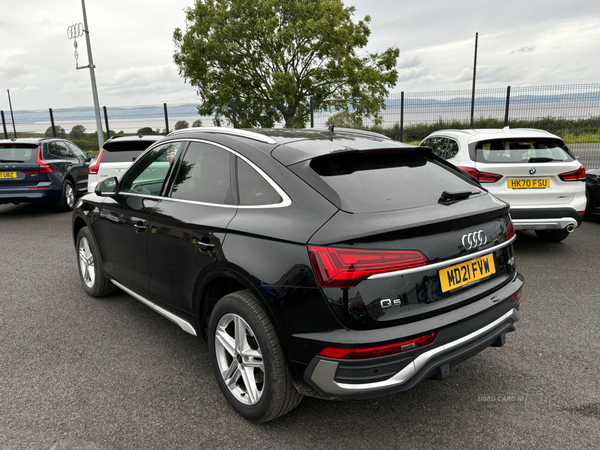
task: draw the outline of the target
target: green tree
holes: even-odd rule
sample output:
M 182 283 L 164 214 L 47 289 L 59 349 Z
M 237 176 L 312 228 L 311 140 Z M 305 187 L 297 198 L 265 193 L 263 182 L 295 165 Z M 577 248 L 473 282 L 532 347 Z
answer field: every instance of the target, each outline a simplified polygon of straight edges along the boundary
M 56 137 L 62 138 L 66 138 L 66 132 L 62 126 L 55 126 L 56 132 Z M 44 133 L 46 137 L 53 137 L 53 130 L 51 126 L 50 126 Z
M 339 127 L 354 128 L 363 128 L 363 122 L 361 117 L 356 115 L 352 112 L 346 111 L 342 111 L 335 114 L 328 118 L 326 122 L 326 126 L 334 125 Z
M 215 125 L 220 125 L 223 117 L 232 122 L 232 100 L 236 101 L 236 111 L 239 124 L 243 127 L 263 126 L 272 127 L 278 121 L 284 119 L 286 127 L 304 127 L 309 117 L 309 96 L 313 96 L 316 110 L 330 108 L 333 103 L 336 110 L 351 111 L 359 117 L 372 117 L 377 124 L 381 122 L 380 110 L 385 107 L 384 99 L 399 77 L 395 65 L 400 52 L 394 46 L 380 53 L 357 56 L 357 51 L 368 44 L 370 16 L 354 24 L 352 19 L 355 7 L 345 7 L 342 0 L 197 0 L 194 7 L 186 9 L 186 30 L 175 29 L 173 37 L 176 48 L 174 56 L 180 75 L 195 88 L 202 101 L 197 111 L 202 115 L 214 115 Z
M 155 131 L 150 127 L 143 127 L 137 130 L 137 132 L 138 135 L 152 135 L 157 134 L 159 133 L 155 133 Z
M 86 130 L 84 126 L 82 125 L 74 125 L 69 135 L 71 139 L 81 139 L 85 138 L 86 134 Z
M 192 127 L 202 127 L 202 121 L 199 119 L 195 120 L 192 124 Z
M 186 128 L 189 128 L 189 124 L 187 121 L 183 120 L 178 120 L 180 121 L 177 121 L 174 127 L 174 130 L 178 130 Z

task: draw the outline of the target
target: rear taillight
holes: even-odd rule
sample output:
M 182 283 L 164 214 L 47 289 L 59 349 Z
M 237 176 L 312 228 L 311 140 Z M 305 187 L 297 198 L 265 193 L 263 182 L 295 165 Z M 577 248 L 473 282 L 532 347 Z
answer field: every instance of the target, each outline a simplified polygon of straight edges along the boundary
M 88 174 L 91 175 L 97 175 L 99 170 L 101 159 L 103 155 L 104 149 L 105 148 L 102 148 L 95 162 L 88 167 Z
M 37 157 L 36 162 L 39 166 L 38 170 L 27 171 L 23 171 L 23 173 L 28 174 L 49 173 L 53 173 L 54 171 L 52 167 L 47 162 L 42 159 L 41 154 L 41 146 L 38 146 L 37 151 Z
M 319 356 L 337 359 L 353 360 L 368 359 L 392 355 L 404 352 L 425 346 L 433 343 L 437 336 L 437 333 L 431 333 L 415 339 L 378 347 L 357 349 L 349 349 L 326 347 L 317 354 Z
M 349 287 L 354 286 L 371 275 L 417 267 L 429 264 L 428 260 L 421 252 L 412 250 L 400 251 L 374 250 L 365 250 L 341 248 L 309 246 L 309 251 L 311 262 L 319 283 L 321 287 Z
M 513 224 L 512 220 L 509 219 L 508 226 L 507 224 L 506 239 L 507 241 L 511 239 L 515 234 L 514 224 Z
M 585 169 L 582 165 L 578 170 L 567 172 L 562 173 L 558 175 L 561 180 L 566 181 L 585 181 L 586 177 L 586 173 Z
M 41 146 L 38 146 L 37 161 L 36 161 L 40 168 L 39 169 L 39 173 L 53 173 L 54 171 L 52 167 L 46 162 L 42 159 L 41 154 Z
M 490 173 L 478 171 L 478 170 L 473 168 L 467 167 L 458 167 L 462 170 L 468 173 L 477 179 L 481 183 L 493 183 L 501 179 L 503 176 L 499 174 Z

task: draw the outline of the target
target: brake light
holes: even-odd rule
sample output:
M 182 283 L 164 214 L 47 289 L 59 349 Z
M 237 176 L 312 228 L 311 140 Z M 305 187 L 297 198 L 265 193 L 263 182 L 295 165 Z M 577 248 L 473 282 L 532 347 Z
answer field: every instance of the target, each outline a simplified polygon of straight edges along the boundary
M 41 146 L 38 146 L 37 163 L 39 166 L 39 173 L 53 173 L 54 171 L 52 167 L 46 162 L 42 159 L 41 154 Z
M 324 357 L 349 360 L 368 359 L 392 355 L 404 352 L 432 344 L 437 337 L 437 333 L 431 333 L 415 339 L 378 347 L 358 349 L 347 349 L 327 347 L 321 350 L 317 355 Z
M 566 181 L 585 181 L 586 177 L 586 172 L 584 166 L 581 166 L 578 170 L 567 172 L 562 173 L 558 175 L 561 180 Z
M 458 167 L 462 170 L 468 173 L 477 179 L 481 183 L 493 183 L 501 179 L 504 175 L 496 174 L 492 173 L 482 172 L 476 169 L 468 167 Z
M 101 160 L 103 155 L 104 149 L 105 148 L 102 148 L 96 160 L 92 165 L 88 166 L 88 174 L 91 175 L 97 175 L 99 170 Z
M 507 241 L 511 239 L 515 234 L 514 224 L 513 224 L 512 220 L 509 219 L 508 226 L 507 224 L 506 239 Z
M 398 251 L 376 250 L 365 250 L 341 248 L 309 246 L 309 253 L 312 265 L 321 287 L 349 287 L 354 286 L 371 275 L 417 267 L 429 264 L 427 258 L 419 251 L 408 250 Z

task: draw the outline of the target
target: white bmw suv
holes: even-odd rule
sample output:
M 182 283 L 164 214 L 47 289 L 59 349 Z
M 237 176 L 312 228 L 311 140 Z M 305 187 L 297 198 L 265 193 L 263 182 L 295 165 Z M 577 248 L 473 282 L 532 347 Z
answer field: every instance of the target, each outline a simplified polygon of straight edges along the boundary
M 510 213 L 516 230 L 534 230 L 541 240 L 557 242 L 565 239 L 581 222 L 586 208 L 585 169 L 559 137 L 543 130 L 531 129 L 512 129 L 506 127 L 501 129 L 441 130 L 434 132 L 421 142 L 420 146 L 433 148 L 434 153 L 472 175 L 491 193 L 510 204 Z

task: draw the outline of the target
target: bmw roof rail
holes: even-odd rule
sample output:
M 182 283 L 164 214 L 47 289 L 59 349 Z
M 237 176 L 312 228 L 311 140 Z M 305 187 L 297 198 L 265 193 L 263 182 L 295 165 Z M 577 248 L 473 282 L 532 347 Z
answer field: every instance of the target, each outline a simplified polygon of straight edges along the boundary
M 262 142 L 269 144 L 277 144 L 277 142 L 271 138 L 265 135 L 255 132 L 247 130 L 242 129 L 219 127 L 191 127 L 193 128 L 188 128 L 177 130 L 171 132 L 166 136 L 170 136 L 184 132 L 188 132 L 193 131 L 213 133 L 232 135 L 242 137 L 244 137 Z

